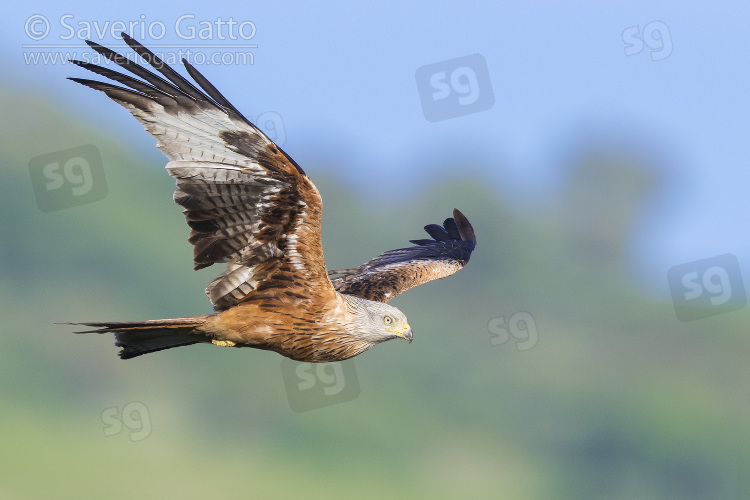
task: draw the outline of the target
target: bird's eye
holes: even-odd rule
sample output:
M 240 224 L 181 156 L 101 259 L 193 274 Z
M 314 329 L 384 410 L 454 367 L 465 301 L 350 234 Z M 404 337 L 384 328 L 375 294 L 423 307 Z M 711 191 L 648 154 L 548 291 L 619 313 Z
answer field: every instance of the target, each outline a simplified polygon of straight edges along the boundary
M 383 321 L 385 325 L 389 325 L 393 324 L 394 319 L 390 316 L 384 316 L 383 319 Z

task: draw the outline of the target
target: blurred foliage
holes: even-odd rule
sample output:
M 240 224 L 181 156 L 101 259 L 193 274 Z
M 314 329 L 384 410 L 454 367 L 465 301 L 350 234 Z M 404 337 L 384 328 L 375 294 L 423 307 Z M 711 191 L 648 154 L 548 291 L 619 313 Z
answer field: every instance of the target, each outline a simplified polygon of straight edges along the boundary
M 1 431 L 0 498 L 258 498 L 319 497 L 600 499 L 605 498 L 748 498 L 749 393 L 746 365 L 750 319 L 746 310 L 689 323 L 677 322 L 672 306 L 635 294 L 622 262 L 628 239 L 639 219 L 642 199 L 658 184 L 646 167 L 598 153 L 573 168 L 569 186 L 534 214 L 517 213 L 479 179 L 448 178 L 409 198 L 368 206 L 334 179 L 317 177 L 315 165 L 305 165 L 324 198 L 324 247 L 330 268 L 353 266 L 421 235 L 421 225 L 443 220 L 456 205 L 471 219 L 479 239 L 470 266 L 453 277 L 419 287 L 392 302 L 407 314 L 415 331 L 415 343 L 387 342 L 355 359 L 362 394 L 354 401 L 303 413 L 290 411 L 276 353 L 195 346 L 157 353 L 126 362 L 118 360 L 112 337 L 71 334 L 72 327 L 52 324 L 65 321 L 132 320 L 202 314 L 211 310 L 202 290 L 219 269 L 192 272 L 186 225 L 171 198 L 173 182 L 164 171 L 161 155 L 129 151 L 118 139 L 71 121 L 62 110 L 40 96 L 1 92 L 0 207 L 2 218 L 0 310 L 3 319 L 0 355 Z M 104 201 L 50 213 L 38 210 L 26 166 L 35 156 L 91 142 L 101 151 L 110 192 Z M 132 443 L 127 432 L 105 437 L 101 412 L 133 401 L 147 405 L 153 430 L 147 439 Z M 531 312 L 538 329 L 538 346 L 519 352 L 512 341 L 492 346 L 487 322 L 520 311 Z M 480 172 L 486 165 L 459 166 Z

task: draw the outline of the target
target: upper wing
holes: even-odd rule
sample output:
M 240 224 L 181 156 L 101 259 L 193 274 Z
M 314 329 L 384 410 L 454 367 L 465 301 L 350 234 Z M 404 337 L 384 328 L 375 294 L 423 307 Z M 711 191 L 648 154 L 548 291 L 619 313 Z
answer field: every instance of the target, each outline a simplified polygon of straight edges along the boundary
M 386 302 L 403 292 L 426 282 L 451 275 L 466 265 L 476 245 L 476 238 L 472 227 L 467 218 L 458 210 L 454 208 L 453 217 L 445 220 L 442 227 L 436 224 L 430 224 L 423 228 L 433 239 L 410 240 L 415 246 L 387 251 L 357 268 L 329 271 L 331 275 L 343 275 L 332 280 L 335 289 L 340 292 L 375 301 Z
M 73 63 L 125 86 L 78 78 L 72 80 L 103 92 L 130 111 L 157 141 L 157 146 L 171 161 L 165 166 L 178 185 L 173 200 L 183 207 L 186 220 L 191 229 L 189 240 L 194 246 L 194 268 L 199 269 L 221 262 L 227 262 L 227 270 L 207 286 L 206 292 L 215 309 L 222 310 L 236 305 L 264 283 L 264 288 L 286 288 L 297 278 L 304 280 L 303 286 L 308 290 L 332 289 L 325 268 L 320 237 L 321 200 L 318 191 L 299 166 L 220 94 L 193 66 L 183 59 L 183 64 L 200 89 L 172 69 L 146 48 L 123 32 L 126 43 L 165 78 L 92 41 L 86 41 L 93 49 L 142 80 L 103 67 L 80 61 Z

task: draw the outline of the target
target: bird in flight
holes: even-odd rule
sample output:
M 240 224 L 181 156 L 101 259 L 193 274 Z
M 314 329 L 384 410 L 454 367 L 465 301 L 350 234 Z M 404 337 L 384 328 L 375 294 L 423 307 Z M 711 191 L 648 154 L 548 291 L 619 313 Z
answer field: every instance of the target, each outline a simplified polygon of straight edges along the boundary
M 399 337 L 411 342 L 414 335 L 405 315 L 387 302 L 401 293 L 426 282 L 451 275 L 466 265 L 477 243 L 472 226 L 458 209 L 442 225 L 431 224 L 424 227 L 430 239 L 409 240 L 414 246 L 390 250 L 355 268 L 327 271 L 321 243 L 322 200 L 317 189 L 300 166 L 242 114 L 190 63 L 182 61 L 197 87 L 124 32 L 123 40 L 160 75 L 95 42 L 87 41 L 90 47 L 134 76 L 82 61 L 71 62 L 121 85 L 80 78 L 69 79 L 102 92 L 127 109 L 157 141 L 157 147 L 168 157 L 167 170 L 176 180 L 175 202 L 181 206 L 190 230 L 189 242 L 194 246 L 194 269 L 226 262 L 226 270 L 209 284 L 205 291 L 214 308 L 214 314 L 146 321 L 72 323 L 96 328 L 81 333 L 114 333 L 123 359 L 175 347 L 201 343 L 233 347 L 250 347 L 273 351 L 292 359 L 307 362 L 329 362 L 349 359 L 379 343 Z

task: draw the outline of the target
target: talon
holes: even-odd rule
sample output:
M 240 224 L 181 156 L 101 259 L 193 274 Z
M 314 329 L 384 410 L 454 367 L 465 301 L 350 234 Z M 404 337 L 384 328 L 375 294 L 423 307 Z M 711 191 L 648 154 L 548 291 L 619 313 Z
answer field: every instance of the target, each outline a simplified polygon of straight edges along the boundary
M 233 347 L 237 344 L 235 342 L 226 340 L 219 340 L 213 339 L 212 342 L 214 345 L 222 347 Z

